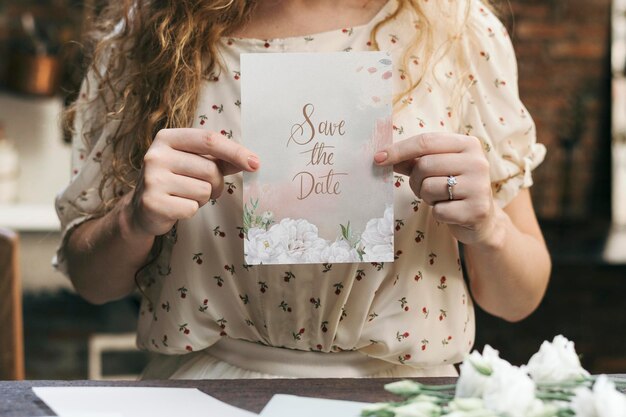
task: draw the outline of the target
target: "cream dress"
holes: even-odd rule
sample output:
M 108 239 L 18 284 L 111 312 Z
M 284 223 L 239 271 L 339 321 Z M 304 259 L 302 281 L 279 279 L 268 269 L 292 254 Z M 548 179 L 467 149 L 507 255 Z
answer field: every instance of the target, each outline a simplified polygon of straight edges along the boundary
M 395 175 L 395 263 L 334 264 L 250 266 L 243 262 L 241 174 L 226 177 L 225 194 L 201 208 L 193 218 L 180 222 L 163 239 L 163 250 L 155 263 L 141 277 L 144 295 L 140 313 L 137 342 L 140 348 L 160 354 L 145 372 L 145 378 L 232 378 L 286 376 L 413 376 L 454 374 L 453 364 L 461 361 L 474 343 L 475 326 L 473 304 L 461 270 L 458 245 L 445 225 L 432 220 L 431 208 L 413 195 L 405 176 Z M 516 60 L 511 42 L 501 22 L 477 0 L 471 0 L 469 28 L 463 49 L 469 66 L 463 91 L 456 90 L 457 68 L 450 57 L 441 60 L 421 85 L 404 98 L 393 119 L 394 142 L 425 132 L 461 132 L 481 138 L 488 159 L 495 198 L 502 207 L 512 200 L 521 188 L 532 186 L 531 170 L 543 160 L 546 148 L 536 143 L 535 125 L 518 97 Z M 390 0 L 367 25 L 298 37 L 266 40 L 224 38 L 218 47 L 225 67 L 204 83 L 193 127 L 219 132 L 232 141 L 240 141 L 240 84 L 239 57 L 241 53 L 363 51 L 371 49 L 369 38 L 372 28 L 395 9 L 397 0 Z M 117 126 L 110 122 L 93 143 L 84 143 L 78 135 L 73 144 L 73 177 L 70 185 L 57 197 L 57 208 L 65 233 L 88 219 L 99 203 L 98 187 L 104 166 L 111 160 L 107 139 Z M 380 29 L 376 38 L 381 50 L 390 52 L 394 62 L 394 88 L 397 93 L 405 89 L 409 76 L 419 69 L 421 56 L 412 56 L 403 67 L 403 46 L 411 40 L 418 20 L 408 10 Z M 76 124 L 77 130 L 86 129 L 91 119 L 101 117 L 96 106 L 81 106 Z M 64 237 L 55 262 L 61 271 L 67 270 L 63 254 Z M 79 104 L 91 95 L 85 82 Z

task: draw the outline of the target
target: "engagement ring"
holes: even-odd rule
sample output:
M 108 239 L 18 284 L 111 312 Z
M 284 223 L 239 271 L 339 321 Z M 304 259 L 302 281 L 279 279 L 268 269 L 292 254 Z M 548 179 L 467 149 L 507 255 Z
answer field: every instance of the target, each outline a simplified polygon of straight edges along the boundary
M 448 191 L 449 200 L 453 200 L 454 199 L 453 192 L 453 186 L 457 185 L 458 184 L 457 180 L 455 176 L 454 176 L 451 175 L 447 177 L 447 181 Z

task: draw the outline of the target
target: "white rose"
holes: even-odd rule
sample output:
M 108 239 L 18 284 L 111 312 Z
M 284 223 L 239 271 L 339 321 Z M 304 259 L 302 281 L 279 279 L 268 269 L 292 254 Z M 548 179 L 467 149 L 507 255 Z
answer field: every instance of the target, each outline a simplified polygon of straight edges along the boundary
M 459 398 L 483 398 L 485 408 L 492 411 L 513 417 L 523 417 L 532 410 L 535 399 L 535 384 L 527 374 L 525 370 L 514 366 L 499 357 L 499 352 L 486 344 L 482 355 L 476 351 L 472 352 L 461 365 L 459 378 L 457 384 L 455 396 Z
M 581 367 L 580 361 L 574 347 L 574 343 L 561 335 L 557 335 L 552 342 L 544 341 L 541 346 L 538 352 L 533 355 L 530 359 L 527 366 L 528 371 L 535 382 L 540 383 L 563 382 L 568 381 L 579 380 L 589 376 L 589 373 Z
M 372 219 L 367 222 L 365 230 L 361 236 L 361 242 L 364 250 L 363 261 L 394 261 L 393 242 L 394 231 L 393 226 L 394 220 L 392 207 L 386 207 L 383 218 L 378 218 Z
M 466 358 L 460 366 L 460 375 L 457 384 L 455 396 L 461 398 L 477 397 L 481 398 L 484 392 L 485 385 L 497 366 L 504 366 L 500 363 L 505 363 L 510 366 L 510 364 L 499 357 L 499 352 L 488 345 L 486 345 L 483 350 L 482 356 L 478 351 L 474 351 L 469 355 Z
M 331 263 L 336 262 L 359 262 L 360 260 L 356 249 L 352 248 L 346 240 L 341 239 L 325 247 L 322 251 L 320 256 L 322 261 Z
M 592 390 L 585 388 L 578 388 L 575 392 L 575 396 L 571 401 L 571 407 L 576 417 L 626 417 L 626 396 L 617 391 L 613 382 L 605 375 L 600 375 L 595 383 Z
M 498 364 L 485 384 L 483 396 L 485 407 L 499 414 L 511 417 L 525 417 L 534 407 L 536 398 L 535 393 L 536 386 L 534 382 L 528 375 L 525 370 L 507 363 L 506 365 L 502 364 Z

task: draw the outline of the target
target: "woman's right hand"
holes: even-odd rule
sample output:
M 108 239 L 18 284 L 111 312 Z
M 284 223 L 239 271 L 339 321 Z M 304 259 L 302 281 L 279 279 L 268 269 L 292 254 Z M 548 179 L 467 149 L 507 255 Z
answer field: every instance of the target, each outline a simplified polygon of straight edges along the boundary
M 185 128 L 159 130 L 144 158 L 144 164 L 138 183 L 129 201 L 128 214 L 131 228 L 142 234 L 157 236 L 167 233 L 178 220 L 190 218 L 207 202 L 220 196 L 224 187 L 224 176 L 243 171 L 255 171 L 260 165 L 258 158 L 253 152 L 220 134 L 201 129 Z

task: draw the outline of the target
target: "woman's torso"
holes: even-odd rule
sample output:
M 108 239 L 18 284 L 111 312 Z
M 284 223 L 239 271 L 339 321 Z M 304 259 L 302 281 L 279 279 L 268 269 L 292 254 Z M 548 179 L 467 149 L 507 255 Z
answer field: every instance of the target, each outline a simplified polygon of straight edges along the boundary
M 181 221 L 164 240 L 163 251 L 156 264 L 149 269 L 139 324 L 139 342 L 144 348 L 163 353 L 178 354 L 205 349 L 224 336 L 292 349 L 331 352 L 345 350 L 359 350 L 368 355 L 389 361 L 423 367 L 459 361 L 472 345 L 474 336 L 473 306 L 462 275 L 457 243 L 445 226 L 434 221 L 429 207 L 413 194 L 405 177 L 394 175 L 395 189 L 395 261 L 390 263 L 248 266 L 243 260 L 241 174 L 225 177 L 226 187 L 222 196 L 203 207 L 193 219 Z M 256 39 L 224 38 L 219 47 L 224 68 L 205 83 L 198 105 L 194 127 L 215 131 L 234 141 L 240 141 L 240 84 L 239 55 L 245 53 L 362 51 L 371 50 L 370 35 L 373 25 L 394 10 L 396 2 L 392 0 L 366 25 L 298 37 L 268 40 Z M 452 108 L 453 77 L 446 76 L 454 67 L 443 62 L 438 67 L 439 82 L 425 82 L 404 98 L 394 114 L 393 139 L 399 141 L 420 133 L 436 131 L 462 131 L 464 124 Z M 376 36 L 380 49 L 391 52 L 394 62 L 394 89 L 396 94 L 406 88 L 410 73 L 417 73 L 421 57 L 411 56 L 403 67 L 403 47 L 412 40 L 415 20 L 402 14 L 393 24 L 383 26 Z

